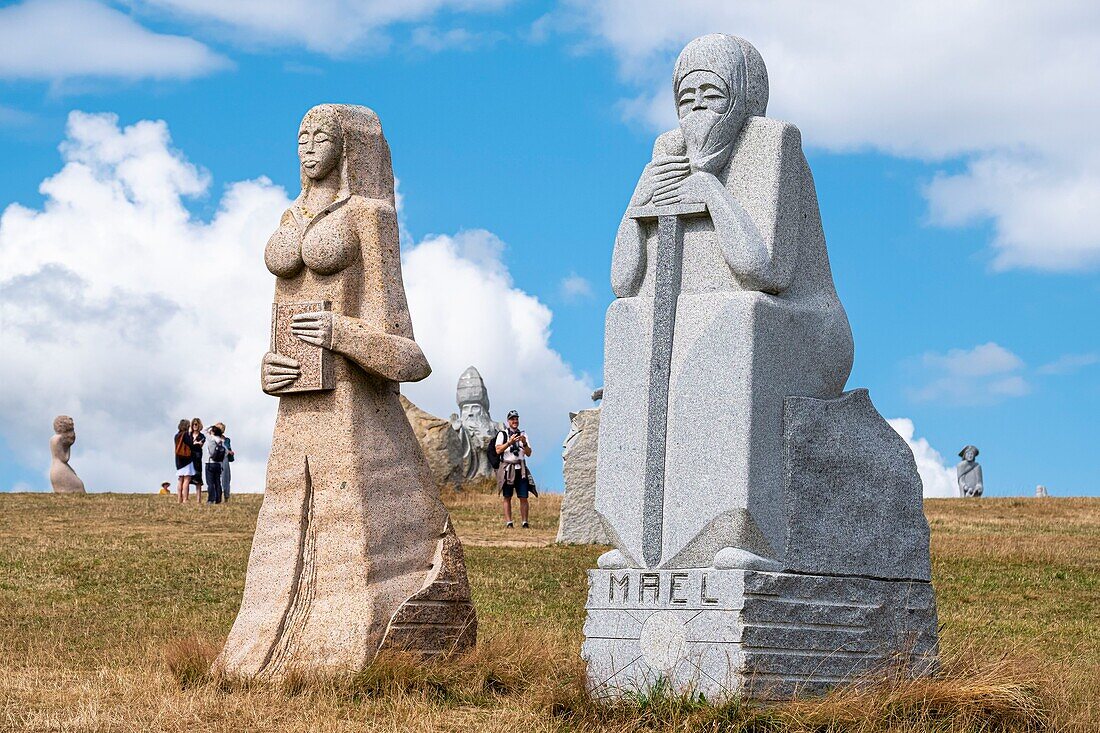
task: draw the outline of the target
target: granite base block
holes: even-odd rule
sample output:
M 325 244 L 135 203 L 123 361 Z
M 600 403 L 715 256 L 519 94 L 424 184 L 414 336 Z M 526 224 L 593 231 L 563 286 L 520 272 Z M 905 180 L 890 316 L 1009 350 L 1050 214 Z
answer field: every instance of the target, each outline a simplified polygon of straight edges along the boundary
M 889 666 L 902 665 L 915 675 L 933 671 L 937 655 L 937 620 L 932 584 L 925 582 L 717 569 L 629 570 L 590 570 L 583 655 L 587 663 L 589 688 L 596 697 L 614 697 L 648 690 L 665 683 L 680 691 L 693 691 L 715 701 L 735 696 L 774 699 L 821 693 L 835 685 Z

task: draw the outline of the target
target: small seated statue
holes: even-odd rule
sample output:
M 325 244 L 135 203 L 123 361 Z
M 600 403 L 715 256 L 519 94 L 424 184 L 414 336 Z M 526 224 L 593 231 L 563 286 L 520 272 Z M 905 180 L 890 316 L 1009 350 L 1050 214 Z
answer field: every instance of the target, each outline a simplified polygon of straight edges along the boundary
M 976 460 L 979 450 L 976 446 L 967 445 L 960 451 L 959 455 L 962 459 L 957 466 L 957 478 L 960 496 L 966 498 L 980 498 L 984 491 L 982 467 Z

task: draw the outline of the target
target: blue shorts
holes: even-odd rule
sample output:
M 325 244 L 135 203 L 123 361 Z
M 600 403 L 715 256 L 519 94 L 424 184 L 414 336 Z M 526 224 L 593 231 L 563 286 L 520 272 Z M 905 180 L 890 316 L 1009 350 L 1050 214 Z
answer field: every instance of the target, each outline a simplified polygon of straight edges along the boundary
M 515 485 L 506 483 L 502 487 L 502 491 L 504 499 L 511 499 L 514 491 L 516 496 L 521 499 L 527 499 L 529 494 L 529 482 L 527 477 L 522 477 L 517 479 Z

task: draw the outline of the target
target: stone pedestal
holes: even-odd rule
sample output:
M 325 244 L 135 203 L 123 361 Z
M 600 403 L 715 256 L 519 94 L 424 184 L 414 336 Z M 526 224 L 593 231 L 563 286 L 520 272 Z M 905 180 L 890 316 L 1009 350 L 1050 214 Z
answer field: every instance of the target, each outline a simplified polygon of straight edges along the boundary
M 937 616 L 931 583 L 742 570 L 695 569 L 675 570 L 590 570 L 583 655 L 587 663 L 590 689 L 595 697 L 610 698 L 651 689 L 664 680 L 680 691 L 694 691 L 712 702 L 739 695 L 772 700 L 820 692 L 838 683 L 892 664 L 903 664 L 914 674 L 926 673 L 935 667 Z

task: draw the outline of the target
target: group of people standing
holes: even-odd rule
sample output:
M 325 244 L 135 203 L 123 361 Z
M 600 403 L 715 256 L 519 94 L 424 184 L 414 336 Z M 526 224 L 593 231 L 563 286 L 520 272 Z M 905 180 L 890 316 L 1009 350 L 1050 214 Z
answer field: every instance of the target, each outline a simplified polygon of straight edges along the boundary
M 201 503 L 205 476 L 208 504 L 217 504 L 229 501 L 231 473 L 230 464 L 235 460 L 230 438 L 225 433 L 225 423 L 216 423 L 204 431 L 202 422 L 198 417 L 189 421 L 185 419 L 180 420 L 174 442 L 175 460 L 178 480 L 177 493 L 179 503 L 189 502 L 191 485 L 196 485 L 196 500 Z

